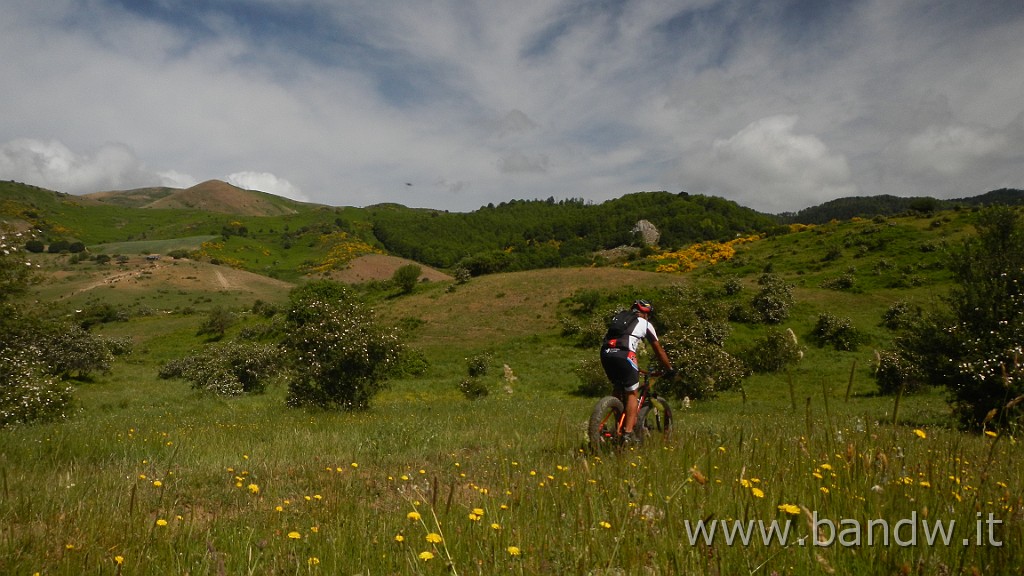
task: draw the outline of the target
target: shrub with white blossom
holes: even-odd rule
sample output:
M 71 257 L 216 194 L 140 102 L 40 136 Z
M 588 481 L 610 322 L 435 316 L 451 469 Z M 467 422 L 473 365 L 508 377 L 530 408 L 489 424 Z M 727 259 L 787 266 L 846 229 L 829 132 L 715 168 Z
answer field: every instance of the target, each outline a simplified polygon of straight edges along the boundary
M 397 330 L 377 323 L 371 310 L 355 295 L 336 282 L 320 280 L 293 290 L 288 318 L 288 334 L 282 344 L 293 358 L 287 401 L 289 405 L 348 410 L 362 410 L 368 408 L 371 400 L 401 368 L 405 350 Z
M 10 425 L 64 417 L 70 409 L 72 398 L 71 388 L 61 382 L 48 372 L 48 367 L 44 361 L 44 351 L 32 339 L 34 321 L 22 315 L 21 310 L 10 301 L 14 296 L 24 293 L 32 280 L 32 264 L 18 247 L 27 240 L 20 234 L 0 230 L 0 341 L 0 428 Z
M 247 393 L 263 393 L 270 379 L 281 372 L 283 365 L 280 359 L 281 353 L 277 346 L 271 344 L 240 341 L 211 344 L 200 351 L 183 358 L 173 360 L 162 366 L 159 375 L 162 379 L 181 378 L 189 381 L 194 389 L 210 392 L 220 395 L 232 396 Z
M 933 310 L 916 321 L 897 341 L 898 352 L 918 368 L 929 382 L 946 386 L 950 393 L 954 410 L 965 427 L 976 429 L 999 426 L 1018 426 L 1024 422 L 1024 266 L 1024 220 L 1015 208 L 997 206 L 980 211 L 976 225 L 978 235 L 965 240 L 949 257 L 955 287 L 944 300 L 944 307 Z

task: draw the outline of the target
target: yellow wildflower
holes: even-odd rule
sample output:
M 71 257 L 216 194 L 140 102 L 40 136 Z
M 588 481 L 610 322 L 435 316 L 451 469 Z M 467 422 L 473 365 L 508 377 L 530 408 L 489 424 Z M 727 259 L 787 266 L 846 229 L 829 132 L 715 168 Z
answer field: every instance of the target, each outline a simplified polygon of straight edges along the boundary
M 792 515 L 797 515 L 801 512 L 798 506 L 791 504 L 782 504 L 777 507 L 779 511 Z

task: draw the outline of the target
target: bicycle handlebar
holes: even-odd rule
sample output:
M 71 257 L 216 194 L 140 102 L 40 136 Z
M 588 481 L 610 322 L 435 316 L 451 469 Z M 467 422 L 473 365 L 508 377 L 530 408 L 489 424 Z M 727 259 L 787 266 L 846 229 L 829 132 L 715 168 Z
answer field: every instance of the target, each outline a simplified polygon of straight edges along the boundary
M 640 369 L 639 372 L 642 375 L 650 376 L 656 378 L 661 377 L 666 375 L 670 372 L 663 369 L 659 370 L 647 369 Z

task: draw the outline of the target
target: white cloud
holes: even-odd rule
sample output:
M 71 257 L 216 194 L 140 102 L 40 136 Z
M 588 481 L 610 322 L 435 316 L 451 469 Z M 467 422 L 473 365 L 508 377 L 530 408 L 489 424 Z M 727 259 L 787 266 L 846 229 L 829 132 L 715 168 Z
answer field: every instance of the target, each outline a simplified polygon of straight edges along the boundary
M 916 168 L 946 175 L 960 174 L 974 163 L 984 158 L 1010 151 L 1010 142 L 1005 135 L 986 130 L 978 130 L 963 126 L 933 126 L 911 137 L 907 145 L 907 152 L 911 161 Z
M 0 145 L 0 178 L 32 183 L 46 188 L 73 193 L 83 193 L 114 189 L 120 189 L 153 185 L 159 178 L 154 174 L 147 172 L 135 154 L 128 146 L 121 144 L 107 144 L 91 152 L 82 154 L 73 151 L 61 142 L 54 140 L 17 139 Z
M 858 191 L 851 181 L 850 169 L 844 157 L 829 151 L 828 147 L 815 135 L 795 133 L 798 117 L 781 115 L 760 119 L 748 125 L 730 137 L 713 141 L 711 148 L 698 157 L 685 163 L 685 173 L 693 175 L 702 184 L 702 191 L 736 200 L 743 205 L 767 212 L 796 211 L 816 199 L 855 195 Z
M 297 187 L 287 180 L 266 172 L 243 171 L 230 174 L 225 178 L 226 182 L 247 190 L 256 190 L 305 202 L 308 198 Z
M 158 172 L 157 174 L 161 186 L 184 189 L 189 188 L 199 183 L 199 181 L 189 175 L 172 170 L 168 171 Z
M 1024 44 L 1019 39 L 1024 10 L 1019 2 L 924 5 L 873 0 L 786 3 L 704 0 L 592 3 L 573 0 L 525 0 L 516 3 L 386 2 L 318 0 L 180 5 L 91 0 L 88 12 L 70 0 L 8 3 L 0 23 L 0 76 L 15 89 L 0 91 L 0 121 L 0 176 L 74 193 L 159 184 L 181 187 L 246 168 L 258 189 L 335 205 L 365 205 L 386 202 L 461 211 L 514 198 L 579 197 L 597 201 L 639 190 L 667 189 L 716 194 L 762 210 L 795 210 L 851 193 L 964 196 L 1001 186 L 1024 187 L 1019 116 L 1024 112 Z

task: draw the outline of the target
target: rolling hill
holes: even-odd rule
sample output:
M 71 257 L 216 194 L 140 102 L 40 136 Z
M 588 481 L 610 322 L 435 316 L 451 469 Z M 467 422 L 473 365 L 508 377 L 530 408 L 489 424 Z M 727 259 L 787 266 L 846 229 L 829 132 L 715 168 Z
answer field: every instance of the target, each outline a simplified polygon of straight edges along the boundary
M 199 210 L 217 213 L 244 216 L 274 216 L 297 213 L 303 208 L 301 203 L 263 192 L 243 189 L 219 180 L 210 180 L 186 189 L 178 189 L 162 187 L 100 192 L 84 195 L 84 197 L 103 203 L 131 208 Z
M 45 244 L 62 241 L 82 243 L 88 255 L 134 256 L 175 251 L 192 259 L 217 264 L 293 283 L 322 273 L 354 283 L 378 279 L 410 260 L 428 268 L 426 274 L 441 280 L 461 268 L 476 276 L 496 273 L 560 267 L 600 266 L 648 257 L 654 252 L 680 250 L 699 242 L 722 242 L 742 236 L 787 234 L 791 229 L 780 223 L 821 224 L 836 220 L 905 214 L 930 215 L 940 211 L 996 203 L 1019 203 L 1024 191 L 1005 189 L 958 200 L 883 196 L 839 199 L 789 215 L 768 216 L 719 198 L 668 192 L 638 192 L 595 205 L 579 200 L 513 200 L 466 213 L 410 208 L 396 204 L 382 204 L 361 208 L 307 204 L 213 180 L 187 189 L 147 188 L 73 196 L 13 182 L 0 182 L 0 218 L 15 229 L 30 230 Z M 641 219 L 653 223 L 661 237 L 657 246 L 644 246 L 635 228 Z M 356 260 L 371 255 L 395 257 L 392 262 L 382 258 Z

